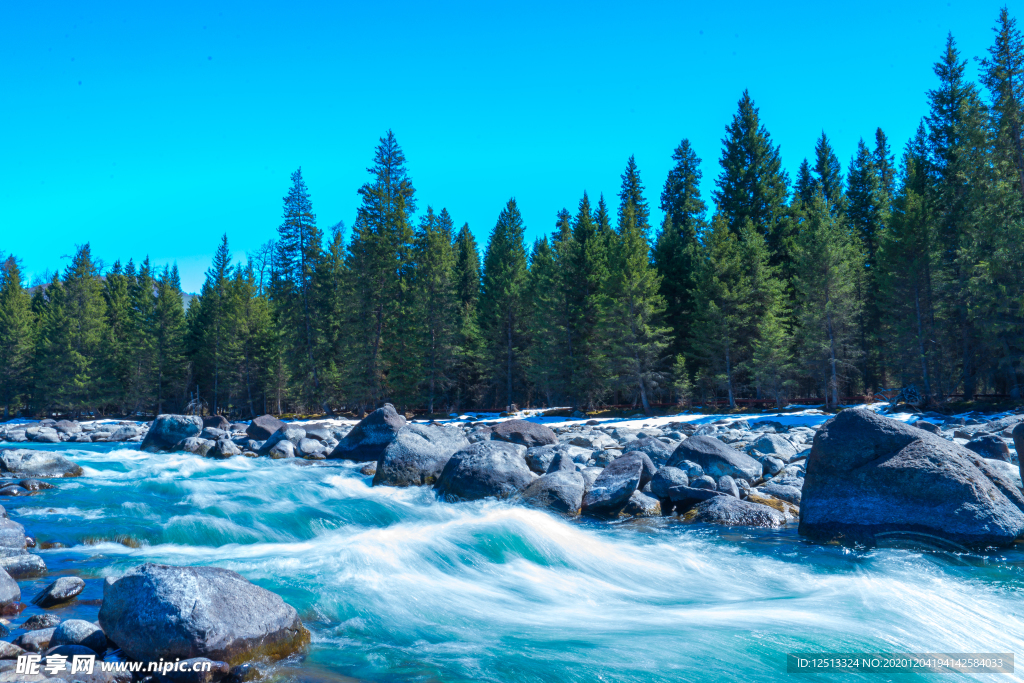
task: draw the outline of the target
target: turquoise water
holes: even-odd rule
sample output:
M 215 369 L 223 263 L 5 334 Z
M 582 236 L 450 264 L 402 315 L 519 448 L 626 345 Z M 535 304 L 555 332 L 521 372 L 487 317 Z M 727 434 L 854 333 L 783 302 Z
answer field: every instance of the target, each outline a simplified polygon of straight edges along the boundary
M 989 555 L 937 554 L 888 549 L 856 550 L 805 543 L 792 527 L 779 531 L 726 530 L 662 519 L 609 524 L 569 520 L 541 511 L 494 501 L 458 504 L 438 503 L 428 489 L 372 488 L 354 465 L 244 459 L 210 460 L 187 454 L 148 454 L 116 444 L 46 446 L 63 452 L 86 469 L 83 478 L 57 481 L 58 489 L 2 502 L 38 541 L 68 546 L 40 551 L 52 571 L 85 577 L 88 589 L 62 616 L 97 617 L 102 580 L 145 561 L 215 565 L 235 570 L 294 604 L 314 636 L 308 655 L 278 664 L 276 674 L 294 681 L 548 681 L 552 682 L 771 681 L 784 677 L 787 651 L 1024 652 L 1024 552 L 1016 549 Z M 822 680 L 945 680 L 947 675 L 821 675 Z M 26 601 L 54 577 L 21 582 Z M 977 678 L 1006 681 L 1018 676 L 991 675 Z

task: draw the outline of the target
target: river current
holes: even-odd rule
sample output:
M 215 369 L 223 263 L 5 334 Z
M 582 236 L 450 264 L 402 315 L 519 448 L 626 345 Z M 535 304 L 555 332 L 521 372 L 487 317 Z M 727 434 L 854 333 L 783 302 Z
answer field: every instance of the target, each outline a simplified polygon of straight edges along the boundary
M 855 549 L 805 542 L 793 527 L 768 531 L 689 525 L 672 518 L 613 523 L 574 520 L 505 502 L 441 503 L 429 489 L 374 488 L 355 464 L 236 458 L 216 461 L 188 454 L 148 454 L 121 444 L 32 444 L 34 448 L 60 451 L 85 468 L 84 477 L 57 481 L 58 488 L 1 502 L 40 544 L 51 577 L 21 582 L 25 602 L 59 573 L 80 575 L 88 584 L 79 601 L 60 613 L 95 620 L 104 579 L 146 561 L 226 567 L 281 595 L 296 608 L 313 634 L 309 653 L 274 667 L 284 681 L 495 682 L 775 681 L 785 677 L 787 652 L 1024 652 L 1024 547 L 987 554 L 952 554 L 900 549 Z M 934 675 L 841 674 L 843 680 L 936 680 Z M 1000 682 L 1018 678 L 1016 674 L 976 676 Z

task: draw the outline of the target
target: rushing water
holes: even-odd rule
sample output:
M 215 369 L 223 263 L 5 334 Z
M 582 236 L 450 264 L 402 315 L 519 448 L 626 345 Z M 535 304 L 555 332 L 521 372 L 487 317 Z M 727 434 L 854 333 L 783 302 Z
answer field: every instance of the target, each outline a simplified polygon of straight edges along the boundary
M 88 589 L 63 615 L 96 619 L 103 579 L 146 561 L 224 566 L 279 594 L 298 609 L 314 638 L 307 656 L 277 665 L 279 675 L 296 681 L 548 681 L 552 682 L 773 681 L 784 676 L 787 651 L 1024 652 L 1024 552 L 1015 549 L 988 555 L 952 555 L 888 549 L 856 550 L 805 543 L 792 528 L 776 531 L 738 530 L 688 525 L 669 518 L 612 524 L 568 520 L 553 514 L 497 501 L 456 504 L 438 503 L 428 489 L 373 488 L 355 465 L 245 459 L 211 460 L 187 454 L 148 454 L 116 444 L 60 444 L 45 447 L 63 452 L 86 469 L 83 478 L 57 481 L 58 489 L 3 501 L 12 517 L 41 542 L 66 545 L 41 551 L 52 576 L 21 583 L 26 600 L 60 572 L 85 577 Z M 933 676 L 841 675 L 848 680 L 935 680 Z M 983 678 L 1005 681 L 1017 676 L 991 675 Z

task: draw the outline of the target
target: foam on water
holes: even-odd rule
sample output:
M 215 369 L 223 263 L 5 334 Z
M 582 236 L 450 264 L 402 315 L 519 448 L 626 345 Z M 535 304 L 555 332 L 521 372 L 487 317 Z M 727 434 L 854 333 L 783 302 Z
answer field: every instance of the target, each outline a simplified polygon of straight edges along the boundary
M 373 488 L 354 464 L 300 464 L 262 459 L 209 460 L 186 454 L 146 454 L 112 444 L 65 451 L 87 469 L 84 478 L 58 482 L 59 490 L 11 500 L 8 511 L 40 539 L 70 546 L 41 551 L 51 569 L 83 573 L 94 600 L 100 593 L 100 577 L 115 576 L 144 561 L 223 566 L 279 593 L 297 607 L 313 633 L 313 646 L 304 661 L 283 664 L 278 673 L 296 680 L 325 680 L 335 675 L 375 681 L 584 681 L 775 680 L 784 674 L 786 651 L 1024 651 L 1024 553 L 1014 550 L 991 556 L 955 556 L 887 549 L 855 550 L 804 543 L 791 528 L 780 531 L 724 530 L 659 519 L 613 524 L 573 520 L 505 502 L 439 503 L 429 489 Z M 75 607 L 80 615 L 94 620 L 96 605 Z

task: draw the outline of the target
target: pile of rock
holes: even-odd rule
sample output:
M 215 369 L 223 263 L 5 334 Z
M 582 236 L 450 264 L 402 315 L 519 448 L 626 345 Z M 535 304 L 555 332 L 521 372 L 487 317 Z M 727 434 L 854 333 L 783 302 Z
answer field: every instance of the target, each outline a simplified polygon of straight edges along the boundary
M 15 659 L 26 654 L 65 655 L 69 663 L 75 655 L 91 655 L 100 661 L 187 662 L 190 667 L 152 678 L 192 683 L 239 682 L 259 677 L 253 662 L 279 659 L 305 649 L 311 637 L 294 608 L 286 604 L 278 595 L 254 585 L 235 572 L 214 567 L 179 567 L 147 563 L 116 579 L 108 578 L 103 585 L 103 597 L 97 623 L 76 619 L 62 620 L 58 613 L 46 612 L 32 616 L 13 628 L 21 633 L 9 641 L 0 641 L 0 681 L 50 680 L 41 675 L 36 678 L 16 673 Z M 86 584 L 78 577 L 61 577 L 41 591 L 31 602 L 45 610 L 62 607 L 77 598 Z M 0 569 L 0 596 L 17 614 L 21 595 L 16 583 Z M 96 666 L 92 675 L 76 674 L 75 681 L 131 681 L 131 674 L 103 672 Z
M 24 442 L 57 443 L 66 442 L 77 443 L 116 442 L 137 443 L 142 441 L 148 430 L 148 425 L 131 422 L 81 422 L 69 420 L 60 420 L 46 419 L 36 423 L 22 423 L 0 424 L 0 442 Z
M 597 424 L 573 425 L 555 430 L 525 419 L 461 425 L 409 424 L 388 404 L 358 423 L 329 456 L 361 462 L 375 461 L 373 485 L 431 485 L 444 500 L 476 500 L 489 497 L 512 499 L 565 514 L 610 518 L 685 513 L 690 520 L 775 527 L 798 518 L 804 459 L 814 430 L 803 427 L 788 429 L 776 423 L 750 424 L 743 421 L 723 421 L 719 424 L 698 426 L 682 423 L 632 429 Z M 724 497 L 732 500 L 711 503 L 712 499 Z
M 196 416 L 167 414 L 158 416 L 153 422 L 139 448 L 151 452 L 183 451 L 207 457 L 224 458 L 240 455 L 249 457 L 266 456 L 277 459 L 300 457 L 313 460 L 324 459 L 348 433 L 349 427 L 309 424 L 299 426 L 283 422 L 271 415 L 260 416 L 247 423 L 230 423 L 221 416 L 203 418 Z

